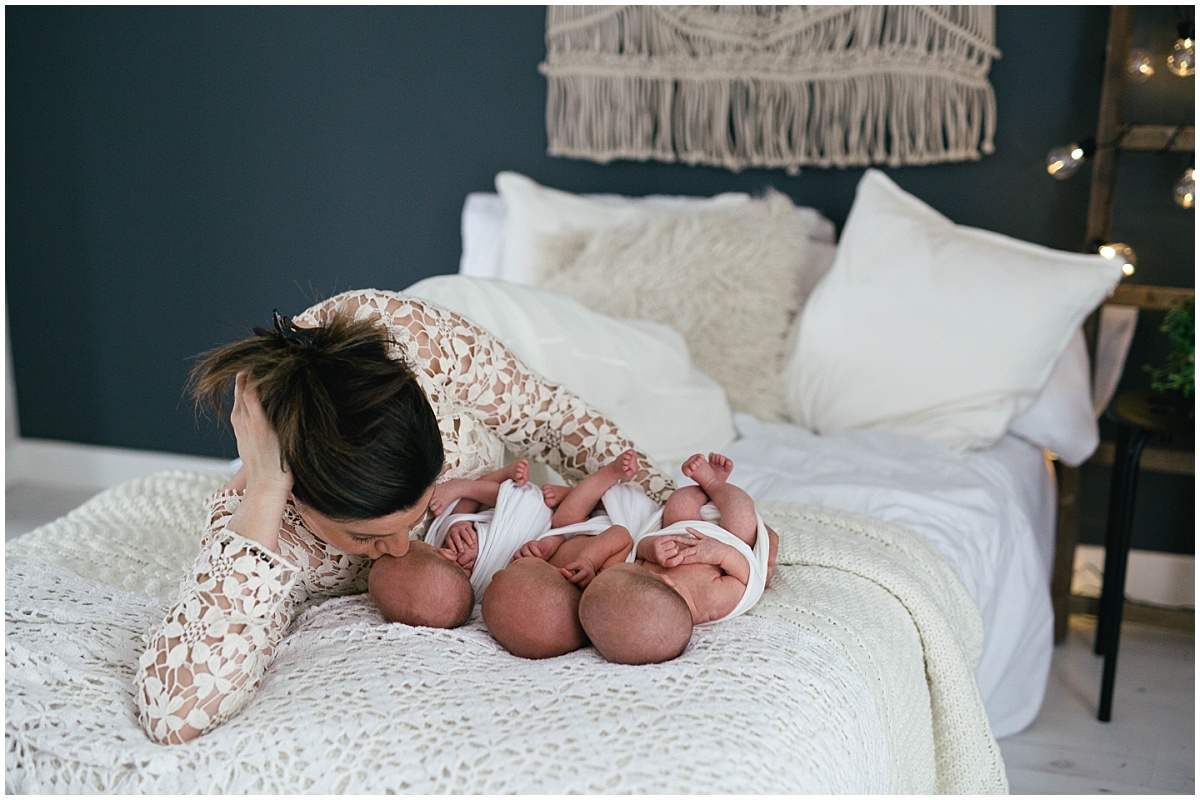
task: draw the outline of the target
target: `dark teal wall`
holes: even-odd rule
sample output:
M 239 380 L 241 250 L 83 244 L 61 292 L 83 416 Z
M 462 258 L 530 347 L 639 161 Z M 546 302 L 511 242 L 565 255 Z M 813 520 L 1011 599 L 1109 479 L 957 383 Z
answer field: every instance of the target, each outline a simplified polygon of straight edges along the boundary
M 703 194 L 774 186 L 842 224 L 862 170 L 747 171 L 626 163 L 605 166 L 545 156 L 543 7 L 8 7 L 6 15 L 6 291 L 22 436 L 224 457 L 235 453 L 229 433 L 196 418 L 181 392 L 191 357 L 266 322 L 273 307 L 290 314 L 335 291 L 363 287 L 396 288 L 458 268 L 460 206 L 469 191 L 490 190 L 497 170 L 517 169 L 547 184 L 576 191 Z M 1064 183 L 1048 179 L 1042 166 L 1048 149 L 1094 130 L 1108 11 L 1104 6 L 1004 6 L 997 9 L 997 45 L 1004 54 L 991 71 L 999 109 L 995 154 L 975 163 L 888 170 L 901 185 L 957 221 L 1063 249 L 1081 248 L 1088 189 L 1086 174 Z M 1180 157 L 1151 156 L 1122 177 L 1122 205 L 1127 183 L 1151 187 L 1117 230 L 1141 254 L 1140 282 L 1193 285 L 1194 217 L 1171 204 L 1166 192 L 1185 166 Z M 1161 121 L 1191 122 L 1193 81 L 1160 74 L 1142 99 Z M 1142 10 L 1147 34 L 1173 37 L 1173 6 Z

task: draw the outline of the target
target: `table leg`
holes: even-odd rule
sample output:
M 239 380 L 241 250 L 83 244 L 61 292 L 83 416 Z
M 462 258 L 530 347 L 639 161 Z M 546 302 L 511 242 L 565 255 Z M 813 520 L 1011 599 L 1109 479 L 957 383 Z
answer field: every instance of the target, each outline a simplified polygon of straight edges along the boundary
M 1105 655 L 1098 718 L 1102 721 L 1110 721 L 1121 621 L 1123 612 L 1124 592 L 1129 551 L 1131 546 L 1133 514 L 1139 459 L 1147 439 L 1146 433 L 1121 426 L 1118 432 L 1116 455 L 1111 487 L 1103 585 L 1097 627 L 1096 652 Z

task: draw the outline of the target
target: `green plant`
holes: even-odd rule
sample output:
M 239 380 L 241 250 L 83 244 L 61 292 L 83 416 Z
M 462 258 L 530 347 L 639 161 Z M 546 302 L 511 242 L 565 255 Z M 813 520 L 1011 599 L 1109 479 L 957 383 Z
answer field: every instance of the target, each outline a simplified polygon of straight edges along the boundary
M 1194 318 L 1195 302 L 1193 296 L 1175 306 L 1166 314 L 1160 330 L 1166 334 L 1172 346 L 1165 366 L 1155 367 L 1148 365 L 1144 368 L 1152 377 L 1151 389 L 1161 392 L 1180 390 L 1185 397 L 1192 397 L 1194 393 L 1194 366 L 1195 322 Z

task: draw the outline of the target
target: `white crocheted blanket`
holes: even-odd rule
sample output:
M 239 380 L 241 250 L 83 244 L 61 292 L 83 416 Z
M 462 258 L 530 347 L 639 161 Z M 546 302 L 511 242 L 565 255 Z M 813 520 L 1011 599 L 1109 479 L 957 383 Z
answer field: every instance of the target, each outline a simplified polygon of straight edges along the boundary
M 386 624 L 365 595 L 333 599 L 302 613 L 279 648 L 258 694 L 239 716 L 187 745 L 152 745 L 137 725 L 132 692 L 133 671 L 145 631 L 160 620 L 200 541 L 203 497 L 220 482 L 212 475 L 165 473 L 108 490 L 67 516 L 6 546 L 6 790 L 10 792 L 203 793 L 974 793 L 1006 791 L 1003 765 L 971 676 L 982 634 L 978 615 L 949 567 L 929 546 L 902 529 L 848 513 L 782 505 L 759 508 L 782 540 L 774 583 L 749 615 L 698 630 L 683 657 L 664 664 L 634 667 L 607 664 L 591 649 L 544 661 L 519 660 L 497 647 L 476 615 L 465 627 L 447 631 Z

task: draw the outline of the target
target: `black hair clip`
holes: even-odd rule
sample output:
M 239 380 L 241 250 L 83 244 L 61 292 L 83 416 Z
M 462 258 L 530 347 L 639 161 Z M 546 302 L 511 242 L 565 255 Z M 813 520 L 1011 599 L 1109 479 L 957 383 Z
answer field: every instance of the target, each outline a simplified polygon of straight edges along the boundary
M 311 350 L 315 348 L 315 329 L 299 327 L 289 318 L 274 310 L 273 317 L 274 331 L 259 327 L 254 327 L 253 332 L 258 335 L 268 336 L 273 334 L 278 336 L 290 346 L 299 349 Z

